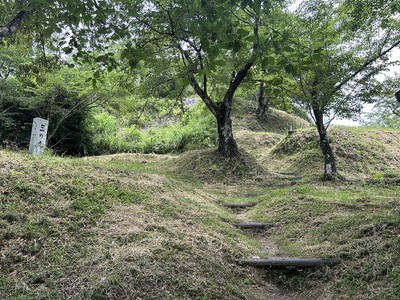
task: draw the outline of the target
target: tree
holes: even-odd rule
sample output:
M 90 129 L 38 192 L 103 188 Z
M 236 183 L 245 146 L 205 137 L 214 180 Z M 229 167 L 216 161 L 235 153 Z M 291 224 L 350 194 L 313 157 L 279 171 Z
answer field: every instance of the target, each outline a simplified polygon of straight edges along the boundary
M 29 16 L 28 25 L 36 25 L 35 29 L 46 37 L 58 35 L 58 43 L 63 46 L 63 51 L 75 59 L 87 61 L 91 59 L 93 49 L 103 50 L 95 59 L 110 70 L 117 68 L 120 63 L 107 48 L 113 40 L 123 47 L 122 56 L 134 68 L 141 59 L 149 65 L 156 60 L 165 59 L 176 63 L 176 77 L 181 79 L 184 84 L 190 85 L 203 101 L 216 119 L 219 137 L 219 154 L 233 156 L 240 154 L 232 133 L 231 116 L 233 96 L 250 70 L 261 58 L 261 53 L 271 37 L 270 31 L 266 25 L 270 25 L 275 12 L 279 11 L 278 4 L 285 2 L 278 0 L 266 2 L 259 0 L 217 0 L 207 1 L 201 0 L 189 1 L 185 0 L 141 1 L 68 1 L 64 0 L 50 1 L 31 0 L 23 4 L 14 2 L 17 13 L 3 29 L 3 37 L 12 35 Z M 225 75 L 225 92 L 220 98 L 213 93 L 212 82 L 222 66 L 229 68 L 229 73 Z M 99 73 L 95 72 L 92 81 L 96 85 Z M 262 36 L 258 33 L 262 27 L 267 28 Z
M 399 75 L 391 77 L 386 78 L 381 84 L 381 91 L 371 112 L 366 115 L 366 121 L 364 121 L 364 125 L 371 126 L 378 126 L 394 128 L 400 128 L 400 113 L 398 109 L 400 105 L 399 101 L 400 93 L 398 89 L 400 81 Z
M 125 18 L 125 22 L 133 25 L 128 29 L 134 42 L 126 43 L 122 56 L 130 61 L 134 67 L 138 61 L 142 60 L 149 64 L 155 59 L 165 59 L 175 62 L 176 77 L 181 79 L 185 83 L 190 85 L 215 117 L 217 124 L 219 140 L 218 152 L 225 156 L 235 156 L 239 154 L 238 148 L 232 132 L 231 112 L 234 94 L 252 67 L 257 63 L 264 48 L 268 41 L 269 35 L 260 36 L 260 28 L 267 24 L 266 20 L 272 16 L 278 1 L 265 3 L 258 0 L 234 1 L 223 0 L 203 1 L 199 0 L 195 1 L 177 0 L 175 1 L 149 1 L 137 3 L 130 5 L 124 1 L 119 2 L 123 15 L 130 15 L 130 19 Z M 230 73 L 224 74 L 226 89 L 221 99 L 215 100 L 216 94 L 213 94 L 212 83 L 216 77 L 221 67 L 228 68 Z
M 297 49 L 288 58 L 295 67 L 291 71 L 293 82 L 293 93 L 296 101 L 311 112 L 319 134 L 320 147 L 324 157 L 325 170 L 323 175 L 327 179 L 333 179 L 337 174 L 337 170 L 335 158 L 327 133 L 327 128 L 334 117 L 353 117 L 361 112 L 363 103 L 371 103 L 379 90 L 379 85 L 375 76 L 387 68 L 391 64 L 397 63 L 388 60 L 389 52 L 400 44 L 398 37 L 393 35 L 391 30 L 384 31 L 377 33 L 375 28 L 364 25 L 360 26 L 361 30 L 354 30 L 354 19 L 347 17 L 348 7 L 336 1 L 311 0 L 304 2 L 296 14 L 296 18 L 292 21 L 299 30 L 293 32 L 299 37 L 295 45 Z M 323 117 L 329 117 L 328 122 Z

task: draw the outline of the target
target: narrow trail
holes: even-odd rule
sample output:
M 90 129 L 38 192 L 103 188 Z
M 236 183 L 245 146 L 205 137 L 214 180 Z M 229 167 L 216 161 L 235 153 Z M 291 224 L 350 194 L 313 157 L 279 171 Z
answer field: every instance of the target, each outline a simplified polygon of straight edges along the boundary
M 270 222 L 264 219 L 265 223 L 255 222 L 248 218 L 248 213 L 260 203 L 259 201 L 253 202 L 248 198 L 262 195 L 256 194 L 243 195 L 243 201 L 240 203 L 223 203 L 222 206 L 228 211 L 235 215 L 237 223 L 233 224 L 236 228 L 252 238 L 258 241 L 261 247 L 260 252 L 255 254 L 249 259 L 276 258 L 282 258 L 285 256 L 276 243 L 270 238 L 271 232 L 279 229 L 282 224 Z M 274 276 L 279 276 L 280 270 L 265 269 L 249 266 L 251 276 L 255 283 L 252 287 L 253 294 L 249 299 L 259 300 L 264 299 L 269 300 L 307 300 L 301 295 L 293 291 L 288 291 L 277 285 L 267 277 Z M 292 173 L 278 173 L 276 177 L 265 188 L 287 187 L 296 185 L 302 177 Z M 282 273 L 289 270 L 281 268 Z M 237 226 L 239 223 L 246 226 Z
M 253 278 L 255 283 L 252 287 L 252 294 L 249 299 L 259 300 L 263 299 L 268 300 L 282 300 L 303 299 L 294 293 L 289 293 L 283 290 L 274 284 L 265 279 L 263 273 L 268 272 L 265 270 L 259 270 L 250 266 L 251 271 L 251 275 Z M 268 226 L 263 228 L 236 228 L 240 230 L 258 241 L 261 245 L 262 251 L 259 255 L 266 257 L 274 257 L 279 256 L 279 247 L 268 237 L 268 233 L 270 230 L 274 230 L 272 226 Z M 240 207 L 239 205 L 233 205 L 231 206 L 226 203 L 222 205 L 233 214 L 242 222 L 251 222 L 247 218 L 247 212 L 257 203 L 253 203 L 253 205 Z

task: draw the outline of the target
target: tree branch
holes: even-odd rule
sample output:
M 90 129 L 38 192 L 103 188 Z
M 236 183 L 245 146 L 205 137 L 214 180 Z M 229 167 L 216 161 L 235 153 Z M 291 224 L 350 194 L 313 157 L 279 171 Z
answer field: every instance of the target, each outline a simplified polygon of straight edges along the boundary
M 0 38 L 3 38 L 11 36 L 21 25 L 28 17 L 31 13 L 33 11 L 21 11 L 5 26 L 0 26 Z
M 203 101 L 207 107 L 212 113 L 215 117 L 217 114 L 217 108 L 216 106 L 208 94 L 206 90 L 202 89 L 196 79 L 194 73 L 196 71 L 196 67 L 188 52 L 183 49 L 180 45 L 178 45 L 184 64 L 190 68 L 190 70 L 188 74 L 190 84 L 196 93 Z
M 254 65 L 258 52 L 259 47 L 258 43 L 253 43 L 253 52 L 251 57 L 247 63 L 245 64 L 243 68 L 239 70 L 231 81 L 228 89 L 224 97 L 224 102 L 226 102 L 230 107 L 232 100 L 232 98 L 235 92 L 239 86 L 246 76 L 251 67 Z M 258 23 L 259 19 L 255 19 L 256 23 L 254 29 L 254 34 L 257 38 L 259 33 Z
M 398 41 L 395 43 L 386 50 L 380 53 L 374 57 L 368 60 L 363 64 L 355 71 L 351 74 L 345 79 L 337 85 L 331 93 L 331 95 L 332 95 L 338 91 L 346 84 L 351 80 L 354 78 L 363 71 L 364 71 L 366 67 L 367 67 L 373 63 L 387 54 L 392 50 L 399 45 L 400 45 L 400 41 Z

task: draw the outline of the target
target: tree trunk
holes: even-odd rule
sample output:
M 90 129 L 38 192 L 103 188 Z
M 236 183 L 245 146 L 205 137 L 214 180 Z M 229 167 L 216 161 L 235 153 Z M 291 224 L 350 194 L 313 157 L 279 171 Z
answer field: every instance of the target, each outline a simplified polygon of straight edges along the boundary
M 400 102 L 400 90 L 395 93 L 395 97 L 398 102 Z
M 326 129 L 324 125 L 323 116 L 322 110 L 318 107 L 314 107 L 313 110 L 320 141 L 320 147 L 324 157 L 324 163 L 325 169 L 324 174 L 324 178 L 328 180 L 332 180 L 335 176 L 337 172 L 336 164 L 333 152 L 328 139 Z
M 256 96 L 258 104 L 257 110 L 256 111 L 256 115 L 259 120 L 265 119 L 263 118 L 265 117 L 267 110 L 268 112 L 269 105 L 265 92 L 265 84 L 262 82 L 259 87 L 259 89 Z
M 217 113 L 216 117 L 218 129 L 218 152 L 223 156 L 227 156 L 232 157 L 240 155 L 237 144 L 233 136 L 232 124 L 231 115 L 230 117 L 231 111 L 231 107 L 224 102 L 219 104 Z

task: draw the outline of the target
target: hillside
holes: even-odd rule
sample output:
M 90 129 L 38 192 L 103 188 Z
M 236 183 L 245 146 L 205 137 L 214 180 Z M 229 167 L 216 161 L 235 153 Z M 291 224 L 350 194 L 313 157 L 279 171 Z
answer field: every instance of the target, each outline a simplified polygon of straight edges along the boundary
M 393 130 L 346 127 L 334 126 L 328 130 L 328 132 L 337 162 L 339 171 L 343 176 L 349 180 L 377 180 L 390 181 L 390 178 L 396 177 L 400 168 L 400 152 L 399 148 L 400 136 L 400 132 Z M 281 171 L 292 171 L 304 174 L 320 174 L 323 167 L 323 161 L 319 146 L 318 132 L 313 128 L 300 130 L 289 136 L 285 136 L 271 151 L 270 155 L 263 160 L 262 164 L 266 165 L 271 164 Z
M 122 154 L 74 159 L 49 156 L 33 157 L 23 153 L 0 151 L 0 259 L 0 299 L 312 299 L 395 299 L 400 293 L 400 214 L 399 205 L 400 133 L 395 131 L 334 127 L 330 132 L 339 163 L 339 171 L 347 178 L 346 182 L 321 182 L 322 162 L 314 129 L 299 129 L 290 137 L 283 133 L 255 131 L 243 127 L 235 132 L 243 155 L 239 160 L 229 159 L 222 160 L 215 156 L 215 149 L 193 151 L 178 155 Z M 258 270 L 238 264 L 239 259 L 255 257 L 337 257 L 342 262 L 335 267 L 293 271 Z M 249 231 L 237 229 L 233 224 L 242 221 L 273 222 L 276 226 L 263 230 Z M 222 207 L 227 203 L 254 203 L 254 207 L 240 211 Z

